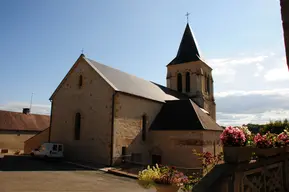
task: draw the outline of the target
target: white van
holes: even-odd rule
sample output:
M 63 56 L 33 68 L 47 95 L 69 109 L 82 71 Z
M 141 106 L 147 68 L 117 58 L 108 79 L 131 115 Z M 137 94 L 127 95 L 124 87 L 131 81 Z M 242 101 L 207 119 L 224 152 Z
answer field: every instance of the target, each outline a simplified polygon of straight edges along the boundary
M 31 156 L 37 157 L 52 158 L 63 158 L 63 150 L 64 152 L 63 144 L 55 143 L 44 143 L 36 149 L 31 152 Z

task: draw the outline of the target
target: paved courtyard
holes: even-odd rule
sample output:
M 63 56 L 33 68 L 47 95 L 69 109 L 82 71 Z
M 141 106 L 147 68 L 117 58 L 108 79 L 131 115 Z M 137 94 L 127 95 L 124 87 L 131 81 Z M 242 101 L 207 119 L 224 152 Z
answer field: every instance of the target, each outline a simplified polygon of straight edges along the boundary
M 102 191 L 111 192 L 141 192 L 148 191 L 139 187 L 135 180 L 127 178 L 115 176 L 101 171 L 86 170 L 82 168 L 62 162 L 47 162 L 45 161 L 32 159 L 28 157 L 16 156 L 6 156 L 0 160 L 0 184 L 1 192 L 67 192 L 104 192 Z

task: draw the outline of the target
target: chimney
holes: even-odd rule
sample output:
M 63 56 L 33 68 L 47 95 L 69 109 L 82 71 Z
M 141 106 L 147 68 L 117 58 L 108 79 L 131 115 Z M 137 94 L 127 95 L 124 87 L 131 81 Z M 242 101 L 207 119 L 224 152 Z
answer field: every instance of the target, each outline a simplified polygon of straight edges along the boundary
M 29 114 L 30 112 L 30 108 L 23 108 L 23 114 Z

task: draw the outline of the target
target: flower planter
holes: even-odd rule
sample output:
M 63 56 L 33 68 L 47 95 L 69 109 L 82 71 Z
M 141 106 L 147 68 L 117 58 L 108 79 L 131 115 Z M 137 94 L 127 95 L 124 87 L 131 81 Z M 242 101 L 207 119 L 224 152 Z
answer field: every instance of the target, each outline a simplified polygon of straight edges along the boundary
M 178 192 L 178 191 L 180 187 L 179 187 L 175 185 L 167 185 L 157 184 L 156 186 L 155 184 L 156 191 L 159 192 Z
M 230 147 L 224 146 L 223 149 L 224 157 L 224 161 L 227 163 L 235 163 L 250 162 L 252 154 L 252 152 L 253 152 L 251 147 Z
M 146 189 L 149 189 L 153 184 L 153 182 L 138 180 L 137 179 L 137 183 L 140 184 L 138 185 Z
M 289 146 L 285 146 L 284 148 L 284 152 L 287 153 L 289 153 Z
M 274 156 L 281 154 L 284 150 L 283 148 L 255 148 L 254 151 L 257 156 L 261 158 L 263 157 L 264 158 Z

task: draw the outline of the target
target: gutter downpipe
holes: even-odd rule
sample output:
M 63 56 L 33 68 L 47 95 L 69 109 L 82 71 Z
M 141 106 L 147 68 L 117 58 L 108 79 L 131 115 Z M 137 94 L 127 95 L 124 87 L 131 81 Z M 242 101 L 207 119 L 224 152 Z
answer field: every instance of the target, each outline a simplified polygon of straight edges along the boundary
M 111 149 L 110 153 L 111 152 L 110 156 L 111 156 L 110 162 L 110 166 L 114 165 L 113 164 L 113 160 L 114 148 L 114 123 L 115 109 L 114 111 L 115 107 L 115 96 L 117 93 L 117 91 L 114 91 L 113 95 L 112 93 L 112 110 L 111 115 L 112 113 L 111 122 Z

